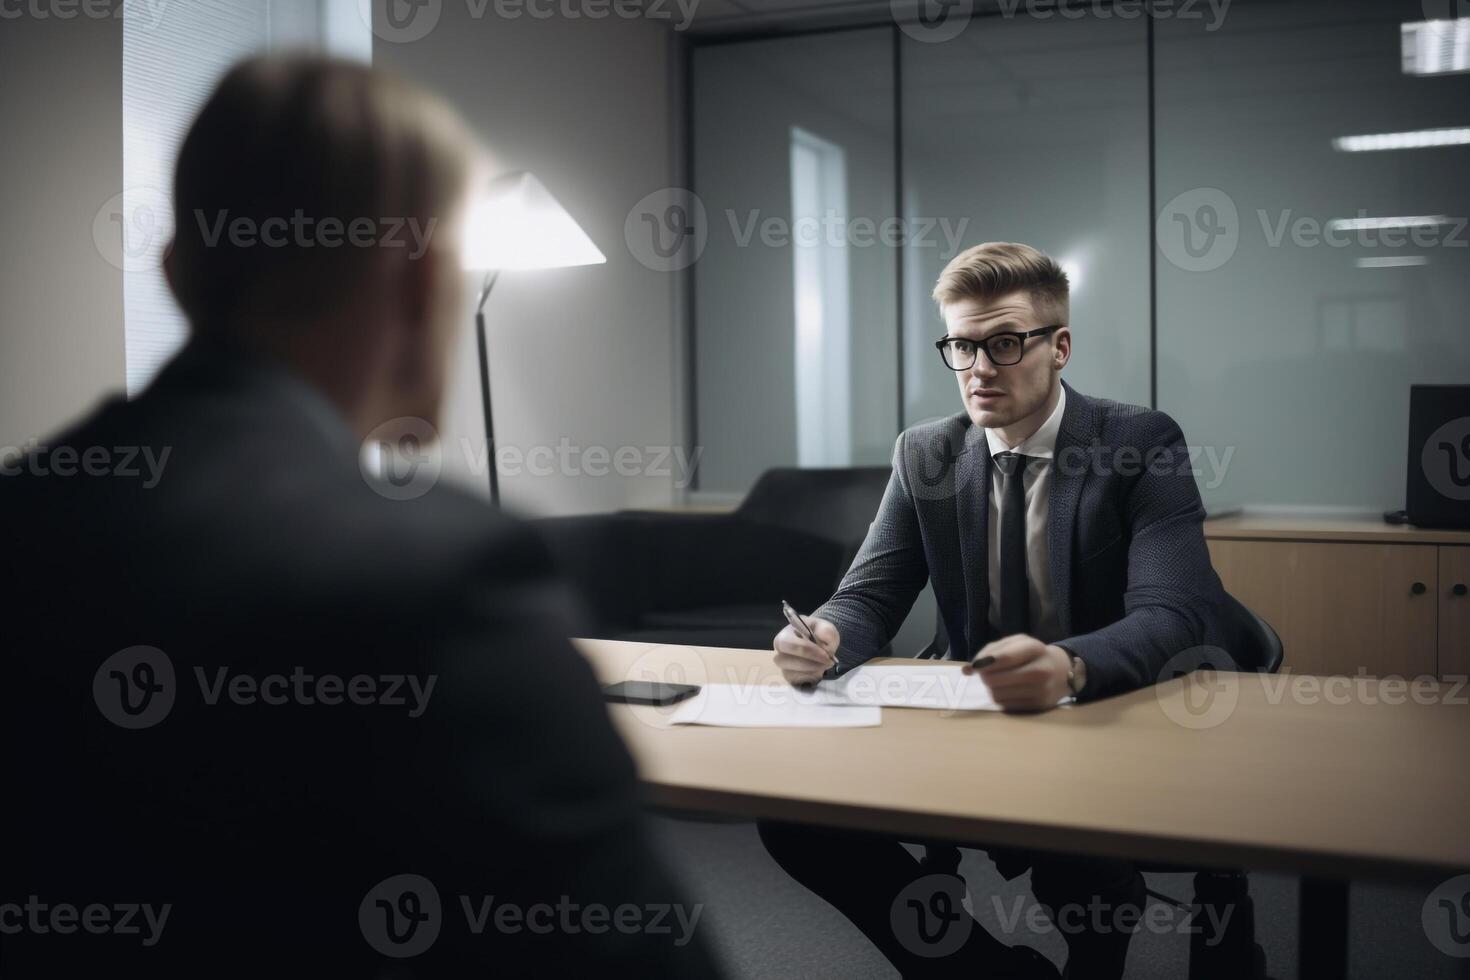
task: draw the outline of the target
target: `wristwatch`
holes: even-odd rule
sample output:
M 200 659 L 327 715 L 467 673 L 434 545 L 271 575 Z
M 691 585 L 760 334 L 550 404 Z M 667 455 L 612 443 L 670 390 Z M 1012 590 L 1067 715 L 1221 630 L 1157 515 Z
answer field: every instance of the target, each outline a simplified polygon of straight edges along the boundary
M 1068 688 L 1074 699 L 1078 698 L 1087 681 L 1086 664 L 1079 656 L 1068 651 L 1070 659 L 1070 666 L 1067 679 Z

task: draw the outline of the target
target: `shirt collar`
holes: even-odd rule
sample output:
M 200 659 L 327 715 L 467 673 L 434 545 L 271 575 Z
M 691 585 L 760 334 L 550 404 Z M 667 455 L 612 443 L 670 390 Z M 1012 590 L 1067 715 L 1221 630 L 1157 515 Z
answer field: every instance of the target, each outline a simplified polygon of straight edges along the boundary
M 1046 420 L 1035 432 L 1015 447 L 1008 447 L 996 430 L 989 428 L 984 430 L 991 457 L 1003 452 L 1013 452 L 1033 458 L 1044 458 L 1049 459 L 1053 457 L 1066 402 L 1066 387 L 1059 384 L 1059 397 L 1055 407 Z

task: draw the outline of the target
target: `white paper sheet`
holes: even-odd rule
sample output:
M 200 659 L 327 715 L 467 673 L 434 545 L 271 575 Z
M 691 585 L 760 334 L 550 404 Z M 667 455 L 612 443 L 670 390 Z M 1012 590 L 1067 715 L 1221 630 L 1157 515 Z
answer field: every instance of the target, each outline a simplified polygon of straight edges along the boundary
M 953 666 L 883 665 L 861 666 L 835 680 L 823 680 L 814 692 L 825 703 L 833 705 L 870 705 L 947 710 L 1001 710 L 981 677 L 977 674 L 965 675 L 959 663 Z
M 699 694 L 682 703 L 670 718 L 670 725 L 689 724 L 730 727 L 797 728 L 846 727 L 874 727 L 881 725 L 881 707 L 874 705 L 837 704 L 825 700 L 818 688 L 817 694 L 807 694 L 785 685 L 749 685 L 705 684 Z

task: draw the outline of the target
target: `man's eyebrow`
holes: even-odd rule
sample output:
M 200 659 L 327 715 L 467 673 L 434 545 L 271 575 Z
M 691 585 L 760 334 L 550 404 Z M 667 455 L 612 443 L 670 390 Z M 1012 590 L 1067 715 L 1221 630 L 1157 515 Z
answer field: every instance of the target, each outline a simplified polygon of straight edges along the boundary
M 957 339 L 984 339 L 997 333 L 1006 332 L 1025 332 L 1024 325 L 1012 320 L 1003 320 L 994 325 L 994 329 L 989 329 L 982 333 L 979 338 L 961 337 Z M 950 336 L 957 336 L 951 332 Z

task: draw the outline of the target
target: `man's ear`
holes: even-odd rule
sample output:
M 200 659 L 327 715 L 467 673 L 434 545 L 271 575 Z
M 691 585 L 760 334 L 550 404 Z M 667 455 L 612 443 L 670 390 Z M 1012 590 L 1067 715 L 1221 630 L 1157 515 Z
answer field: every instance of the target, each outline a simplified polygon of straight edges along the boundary
M 392 297 L 398 312 L 397 320 L 401 327 L 410 334 L 422 334 L 434 320 L 434 285 L 440 272 L 441 255 L 435 248 L 426 248 L 421 255 L 408 250 L 390 250 L 388 264 L 392 278 L 397 279 L 397 297 Z
M 161 264 L 166 284 L 176 304 L 185 314 L 190 337 L 195 336 L 198 331 L 198 324 L 195 320 L 195 312 L 191 310 L 182 290 L 181 273 L 175 251 L 177 240 L 176 236 L 168 241 L 164 250 Z
M 1053 335 L 1053 368 L 1058 371 L 1064 368 L 1070 357 L 1070 329 L 1064 326 Z
M 430 248 L 416 255 L 405 250 L 394 263 L 400 287 L 398 302 L 401 321 L 405 329 L 415 332 L 426 330 L 433 321 L 436 285 L 443 257 L 438 250 Z

